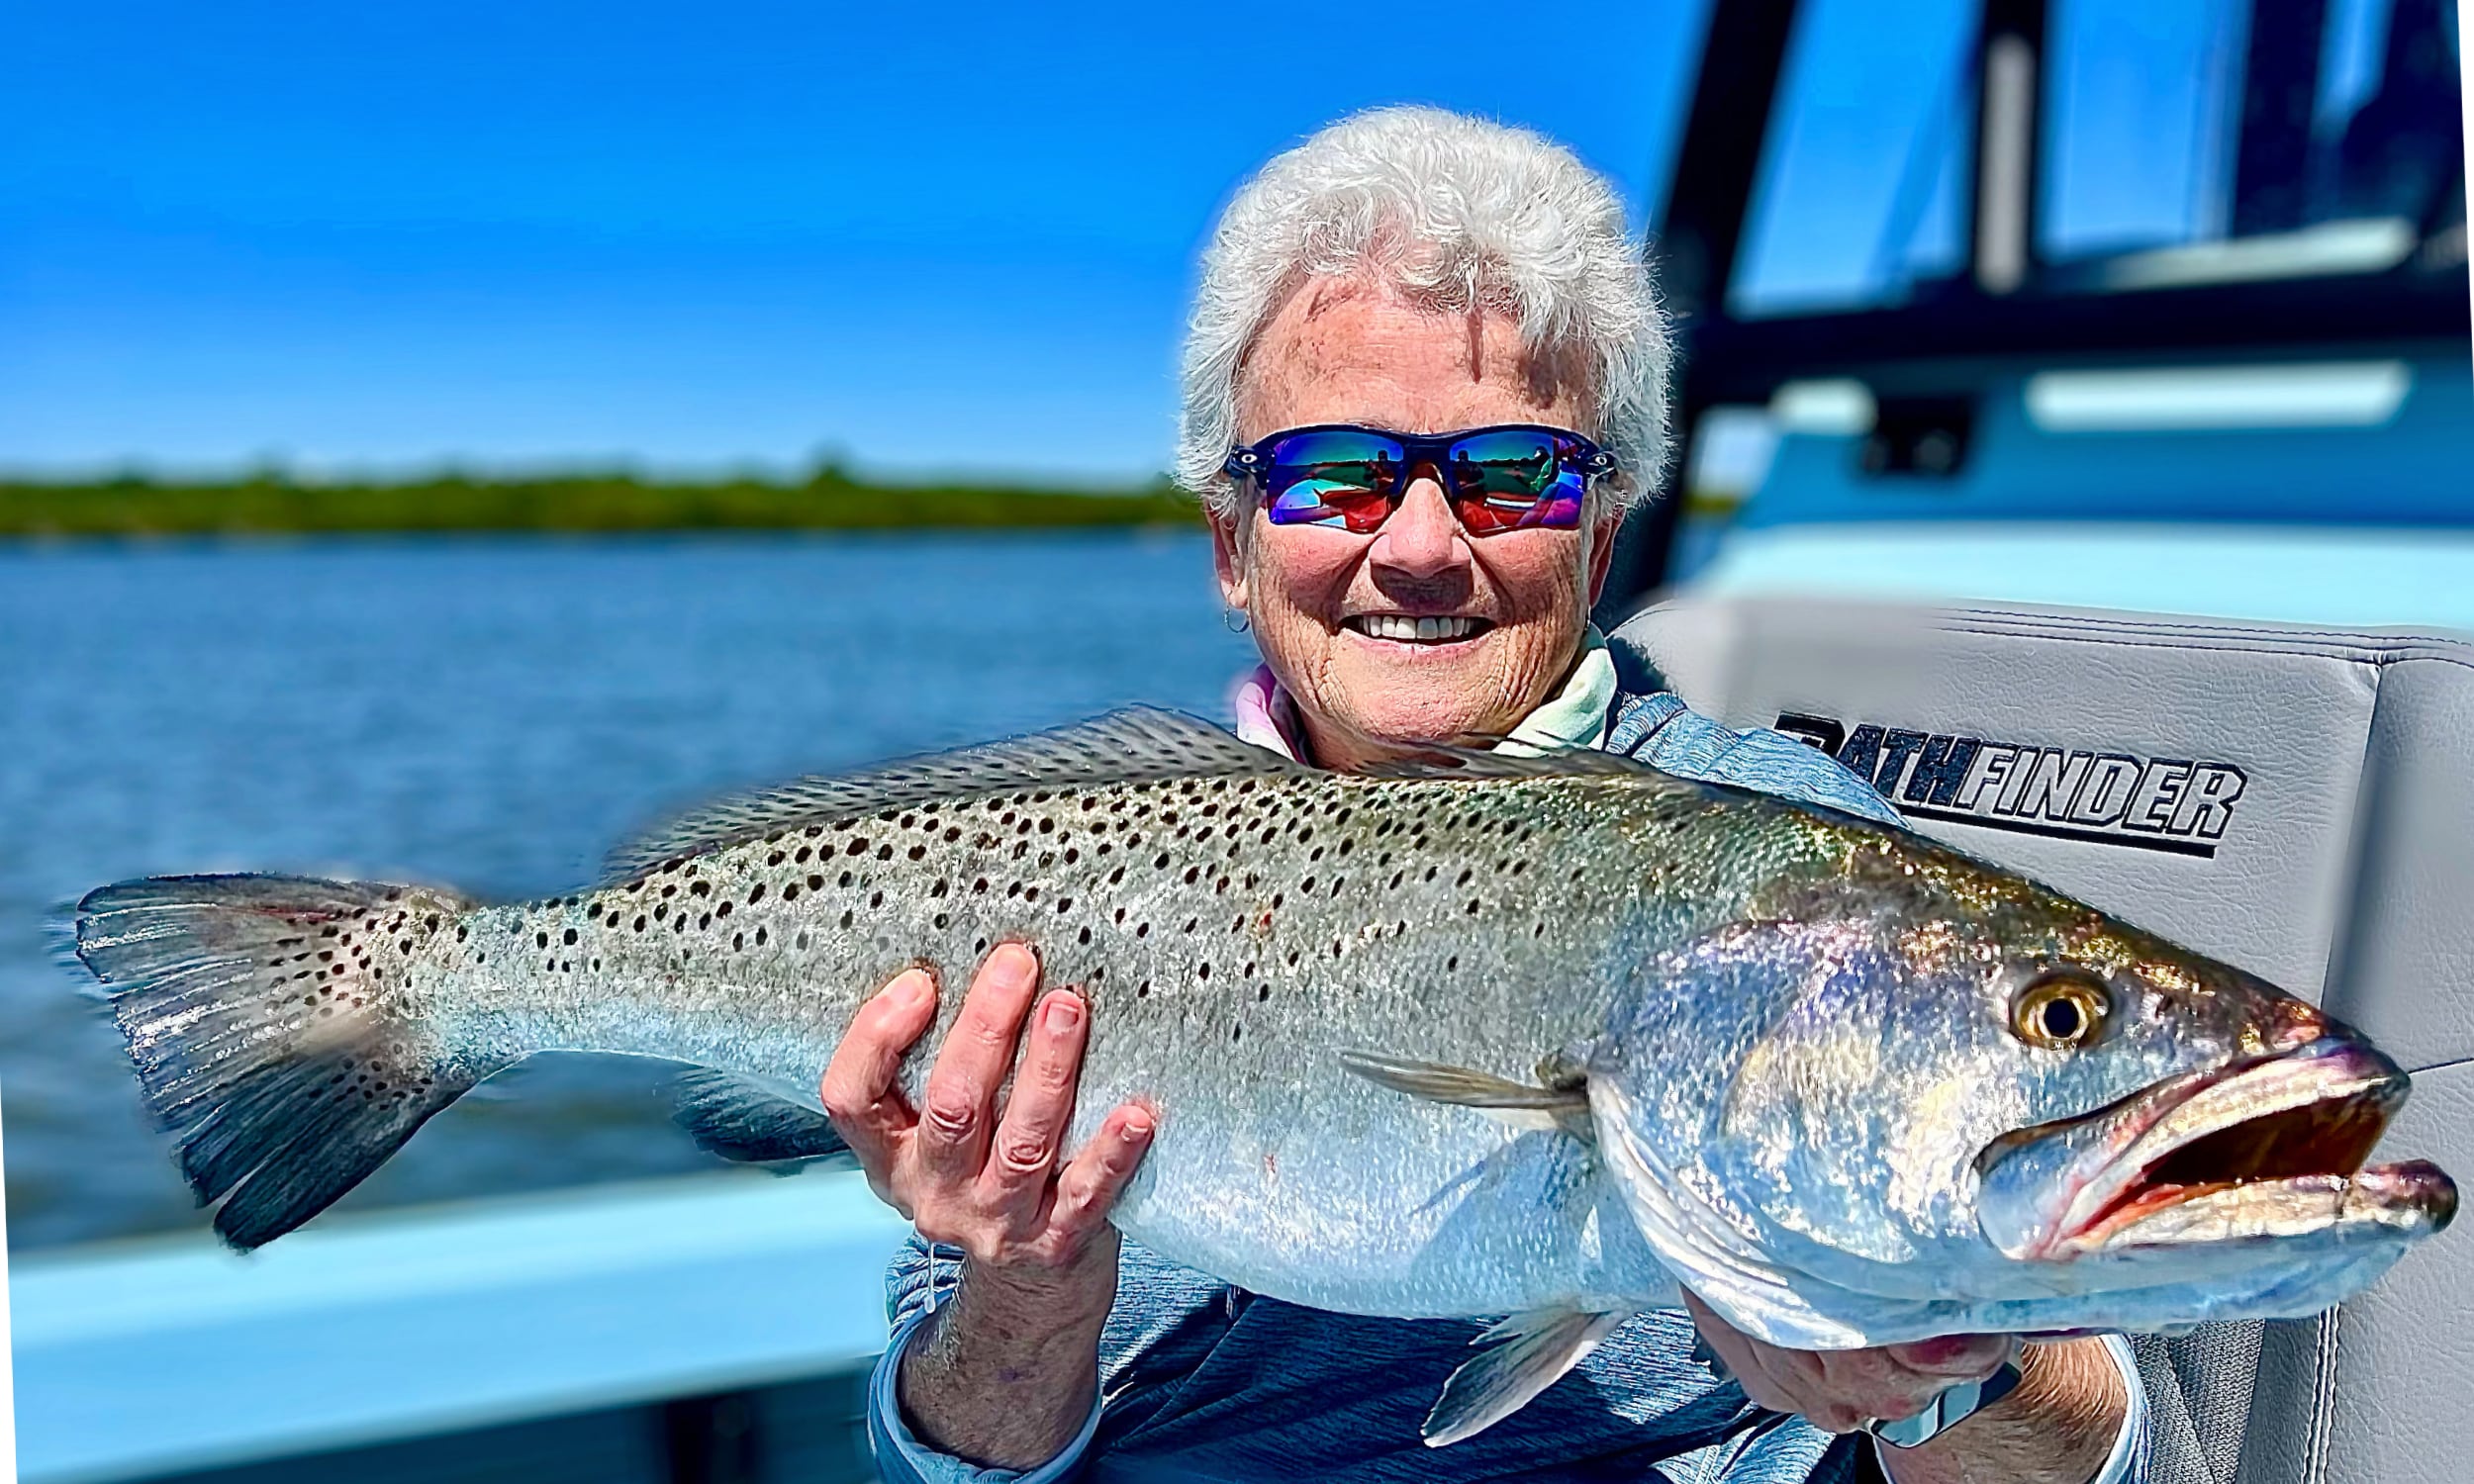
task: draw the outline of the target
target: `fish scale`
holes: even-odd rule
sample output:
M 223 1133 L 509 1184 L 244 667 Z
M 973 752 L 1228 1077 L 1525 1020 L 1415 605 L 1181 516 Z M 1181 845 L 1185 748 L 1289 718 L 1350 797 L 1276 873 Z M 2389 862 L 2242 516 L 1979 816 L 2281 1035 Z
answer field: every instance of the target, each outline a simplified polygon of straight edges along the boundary
M 526 1057 L 560 1050 L 635 1054 L 685 1062 L 682 1119 L 707 1147 L 734 1159 L 811 1158 L 840 1148 L 816 1101 L 821 1072 L 864 1000 L 905 966 L 928 965 L 948 986 L 900 1082 L 916 1101 L 975 966 L 997 942 L 1025 941 L 1091 1007 L 1073 1142 L 1129 1097 L 1158 1110 L 1156 1137 L 1110 1220 L 1165 1257 L 1291 1302 L 1396 1317 L 1520 1314 L 1446 1391 L 1429 1440 L 1463 1438 L 1533 1394 L 1629 1311 L 1675 1302 L 1679 1278 L 1752 1334 L 1803 1347 L 1879 1344 L 1958 1331 L 2149 1327 L 2309 1312 L 2361 1285 L 2453 1211 L 2453 1187 L 2426 1165 L 2327 1171 L 2285 1155 L 2284 1106 L 2349 1109 L 2360 1148 L 2306 1133 L 2314 1157 L 2356 1165 L 2403 1091 L 2404 1076 L 2307 1005 L 2012 875 L 1886 826 L 1582 753 L 1527 761 L 1465 753 L 1360 776 L 1316 772 L 1169 713 L 1133 712 L 1032 738 L 790 787 L 694 814 L 620 855 L 604 886 L 535 902 L 485 906 L 442 889 L 273 877 L 168 878 L 104 888 L 81 902 L 77 951 L 106 986 L 148 1099 L 227 1240 L 253 1247 L 316 1215 L 474 1083 Z M 2151 1251 L 2079 1193 L 2123 1189 L 2159 1234 L 2186 1193 L 2089 1163 L 2139 1141 L 2138 1118 L 2239 1169 Z M 2234 1113 L 2141 1112 L 2275 1055 L 2268 1093 L 2192 1105 L 2259 1115 L 2254 1137 L 2206 1141 Z M 2018 1007 L 2049 992 L 2088 1006 L 2085 1020 L 2033 1018 Z M 2038 1041 L 2048 1024 L 2107 1028 L 2081 1046 Z

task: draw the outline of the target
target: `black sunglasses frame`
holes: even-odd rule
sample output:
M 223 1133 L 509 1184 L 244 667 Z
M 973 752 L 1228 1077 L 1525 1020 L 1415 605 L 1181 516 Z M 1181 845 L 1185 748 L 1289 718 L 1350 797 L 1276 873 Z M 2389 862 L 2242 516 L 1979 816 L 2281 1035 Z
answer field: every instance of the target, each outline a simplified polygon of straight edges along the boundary
M 1369 492 L 1386 501 L 1385 519 L 1398 509 L 1407 488 L 1421 469 L 1432 473 L 1459 514 L 1459 506 L 1471 497 L 1455 489 L 1445 472 L 1452 467 L 1451 452 L 1457 444 L 1479 436 L 1508 432 L 1544 434 L 1555 441 L 1560 465 L 1580 475 L 1584 494 L 1593 481 L 1620 473 L 1620 461 L 1589 438 L 1570 429 L 1547 424 L 1523 423 L 1491 424 L 1431 434 L 1412 434 L 1364 423 L 1321 423 L 1280 429 L 1250 444 L 1233 446 L 1223 463 L 1223 473 L 1241 483 L 1249 481 L 1268 494 L 1275 444 L 1310 434 L 1341 432 L 1371 434 L 1398 444 L 1403 450 L 1399 475 L 1387 486 Z M 1520 527 L 1514 525 L 1486 526 L 1483 534 Z M 1535 504 L 1544 504 L 1548 497 L 1543 492 Z

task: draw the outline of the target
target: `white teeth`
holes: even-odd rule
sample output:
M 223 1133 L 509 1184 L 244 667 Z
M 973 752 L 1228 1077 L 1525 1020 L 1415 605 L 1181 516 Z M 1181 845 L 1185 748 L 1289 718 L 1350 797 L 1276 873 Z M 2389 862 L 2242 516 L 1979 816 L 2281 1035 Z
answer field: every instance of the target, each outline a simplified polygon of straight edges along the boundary
M 1388 614 L 1369 614 L 1357 619 L 1358 626 L 1370 637 L 1406 642 L 1438 642 L 1467 638 L 1476 630 L 1478 620 L 1469 617 L 1416 617 Z

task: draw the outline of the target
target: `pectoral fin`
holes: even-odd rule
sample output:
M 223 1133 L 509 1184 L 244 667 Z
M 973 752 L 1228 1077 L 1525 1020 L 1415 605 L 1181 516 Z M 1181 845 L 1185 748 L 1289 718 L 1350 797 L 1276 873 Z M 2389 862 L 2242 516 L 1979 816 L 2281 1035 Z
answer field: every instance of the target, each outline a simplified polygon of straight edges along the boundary
M 1589 1103 L 1585 1086 L 1552 1087 L 1537 1086 L 1463 1067 L 1386 1057 L 1366 1052 L 1342 1052 L 1343 1067 L 1380 1085 L 1423 1099 L 1476 1109 L 1517 1128 L 1556 1130 L 1589 1137 Z
M 697 1067 L 678 1078 L 679 1105 L 674 1118 L 704 1150 L 726 1159 L 743 1162 L 770 1162 L 847 1157 L 847 1148 L 824 1115 L 739 1077 Z
M 1513 1315 L 1491 1328 L 1475 1342 L 1484 1347 L 1454 1372 L 1421 1429 L 1427 1446 L 1440 1447 L 1472 1437 L 1520 1409 L 1585 1356 L 1631 1315 L 1557 1309 Z

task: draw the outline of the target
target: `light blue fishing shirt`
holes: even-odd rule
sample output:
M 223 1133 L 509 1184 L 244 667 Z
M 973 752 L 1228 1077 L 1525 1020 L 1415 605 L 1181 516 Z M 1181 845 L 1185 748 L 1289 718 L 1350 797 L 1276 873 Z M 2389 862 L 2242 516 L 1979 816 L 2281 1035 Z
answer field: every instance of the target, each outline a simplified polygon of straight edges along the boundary
M 1638 1314 L 1530 1404 L 1481 1434 L 1444 1448 L 1425 1447 L 1419 1430 L 1449 1376 L 1468 1356 L 1484 1321 L 1382 1319 L 1323 1312 L 1249 1293 L 1124 1243 L 1117 1292 L 1099 1343 L 1099 1398 L 1077 1438 L 1054 1459 L 1030 1471 L 982 1468 L 928 1447 L 912 1436 L 900 1410 L 895 1383 L 905 1341 L 961 1279 L 958 1250 L 930 1251 L 915 1238 L 899 1252 L 887 1277 L 893 1339 L 870 1380 L 868 1424 L 880 1470 L 888 1484 L 1045 1484 L 1068 1479 L 1124 1484 L 1312 1480 L 1445 1484 L 1502 1479 L 1716 1484 L 1847 1484 L 1866 1477 L 1868 1441 L 1858 1435 L 1837 1438 L 1802 1420 L 1755 1407 L 1734 1381 L 1720 1382 L 1692 1356 L 1696 1333 L 1680 1309 Z M 1678 776 L 1737 786 L 1893 823 L 1900 817 L 1865 782 L 1818 750 L 1773 731 L 1728 729 L 1664 692 L 1615 697 L 1590 740 Z M 2127 1344 L 2108 1341 L 2129 1390 L 2132 1411 L 2097 1484 L 2134 1484 L 2146 1478 L 2147 1407 Z

